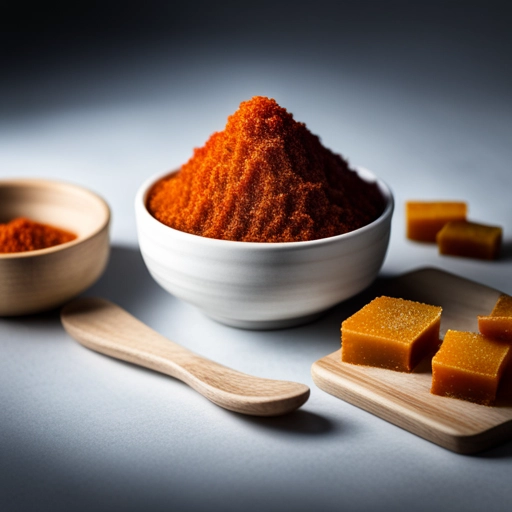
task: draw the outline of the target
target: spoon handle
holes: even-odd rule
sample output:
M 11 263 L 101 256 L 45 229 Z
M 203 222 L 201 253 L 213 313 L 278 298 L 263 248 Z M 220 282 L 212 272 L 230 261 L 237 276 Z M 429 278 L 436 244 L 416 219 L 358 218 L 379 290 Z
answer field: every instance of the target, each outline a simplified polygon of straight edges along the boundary
M 61 310 L 61 320 L 65 329 L 73 338 L 86 347 L 109 356 L 154 370 L 173 377 L 184 382 L 214 403 L 229 410 L 245 414 L 261 416 L 273 416 L 288 413 L 298 408 L 308 399 L 310 391 L 306 385 L 293 382 L 260 378 L 241 373 L 198 355 L 160 335 L 118 306 L 106 300 L 98 298 L 81 298 L 70 302 Z

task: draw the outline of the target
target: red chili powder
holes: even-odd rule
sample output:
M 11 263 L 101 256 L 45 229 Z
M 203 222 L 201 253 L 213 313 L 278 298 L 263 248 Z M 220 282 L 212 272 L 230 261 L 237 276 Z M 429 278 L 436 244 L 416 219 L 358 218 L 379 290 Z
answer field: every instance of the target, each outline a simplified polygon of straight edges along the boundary
M 76 235 L 67 231 L 45 224 L 38 223 L 21 217 L 4 224 L 0 224 L 0 253 L 9 253 L 22 252 L 47 248 L 67 242 L 76 238 Z
M 304 241 L 328 237 L 352 231 L 374 221 L 384 210 L 384 200 L 376 184 L 366 182 L 350 169 L 346 160 L 323 146 L 319 139 L 274 100 L 264 97 L 256 97 L 241 103 L 237 111 L 229 117 L 224 131 L 214 133 L 202 148 L 195 149 L 192 158 L 175 174 L 158 182 L 150 192 L 147 205 L 150 212 L 155 218 L 172 228 L 204 237 L 249 242 L 283 242 Z

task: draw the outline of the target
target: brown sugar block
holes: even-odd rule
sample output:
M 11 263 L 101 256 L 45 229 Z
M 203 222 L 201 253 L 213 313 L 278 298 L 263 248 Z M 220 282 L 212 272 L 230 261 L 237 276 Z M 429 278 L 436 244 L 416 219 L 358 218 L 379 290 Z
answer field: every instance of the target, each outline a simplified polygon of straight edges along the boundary
M 466 257 L 489 260 L 496 259 L 500 252 L 502 237 L 502 227 L 492 226 L 465 221 L 454 221 L 446 224 L 439 232 L 436 237 L 440 254 Z
M 495 400 L 500 379 L 509 362 L 512 355 L 512 348 L 510 344 L 491 339 L 478 333 L 448 330 L 440 348 L 432 360 L 432 382 L 431 393 L 438 395 L 465 400 L 484 405 L 492 405 Z
M 439 345 L 439 333 L 442 308 L 407 300 L 383 296 L 375 299 L 343 322 L 341 326 L 342 338 L 341 358 L 343 362 L 360 365 L 374 366 L 404 372 L 411 372 L 424 357 L 435 352 Z
M 467 213 L 467 203 L 459 201 L 408 201 L 406 204 L 406 228 L 407 238 L 417 241 L 435 243 L 437 234 L 446 223 L 456 220 L 465 220 Z
M 490 315 L 486 316 L 478 316 L 478 327 L 480 332 L 485 335 L 494 338 L 512 342 L 512 297 L 503 293 L 498 299 Z

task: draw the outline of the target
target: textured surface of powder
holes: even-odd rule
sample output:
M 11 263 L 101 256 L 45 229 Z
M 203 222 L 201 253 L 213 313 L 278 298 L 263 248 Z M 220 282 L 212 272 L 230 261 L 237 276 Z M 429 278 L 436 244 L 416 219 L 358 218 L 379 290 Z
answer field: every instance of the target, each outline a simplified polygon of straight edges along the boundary
M 67 231 L 48 225 L 35 222 L 28 219 L 19 217 L 5 224 L 0 224 L 0 253 L 8 253 L 23 252 L 42 249 L 61 244 L 75 239 L 76 235 Z
M 265 97 L 256 97 L 242 103 L 237 111 L 229 117 L 224 131 L 214 133 L 203 147 L 195 150 L 191 159 L 174 175 L 157 183 L 150 193 L 147 204 L 150 213 L 163 223 L 175 229 L 206 237 L 249 242 L 281 242 L 304 241 L 328 237 L 352 231 L 374 221 L 384 210 L 384 200 L 376 184 L 364 181 L 350 168 L 345 160 L 324 147 L 317 136 L 313 135 L 303 123 L 296 122 L 290 114 L 273 100 Z

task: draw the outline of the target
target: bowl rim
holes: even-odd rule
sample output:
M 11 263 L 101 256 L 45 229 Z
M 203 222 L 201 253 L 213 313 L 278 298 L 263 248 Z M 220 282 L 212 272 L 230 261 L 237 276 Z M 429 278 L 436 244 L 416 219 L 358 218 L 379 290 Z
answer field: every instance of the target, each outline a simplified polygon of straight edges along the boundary
M 136 217 L 140 215 L 163 233 L 170 232 L 179 239 L 195 240 L 199 243 L 209 244 L 213 247 L 218 246 L 228 246 L 259 250 L 267 250 L 271 248 L 278 250 L 293 249 L 291 248 L 302 249 L 311 248 L 317 245 L 324 245 L 359 236 L 363 233 L 371 230 L 390 219 L 394 210 L 394 198 L 391 188 L 371 171 L 360 166 L 350 168 L 357 172 L 359 176 L 367 181 L 376 182 L 386 202 L 384 210 L 378 218 L 366 225 L 352 231 L 334 236 L 305 241 L 283 242 L 259 242 L 239 241 L 211 238 L 193 234 L 170 227 L 156 219 L 147 209 L 147 195 L 151 189 L 159 180 L 177 173 L 180 169 L 153 174 L 140 185 L 135 196 L 135 203 Z
M 87 195 L 97 202 L 102 210 L 103 216 L 102 220 L 96 228 L 92 232 L 85 236 L 77 236 L 74 240 L 46 248 L 26 251 L 6 253 L 0 253 L 0 260 L 35 257 L 50 254 L 74 247 L 95 237 L 109 225 L 111 218 L 111 210 L 106 200 L 97 193 L 86 187 L 68 181 L 56 179 L 36 178 L 25 177 L 23 178 L 6 178 L 0 179 L 0 188 L 6 186 L 27 187 L 51 187 L 72 190 L 75 192 Z

